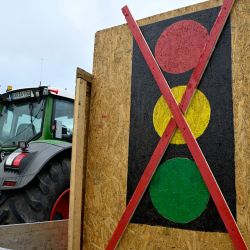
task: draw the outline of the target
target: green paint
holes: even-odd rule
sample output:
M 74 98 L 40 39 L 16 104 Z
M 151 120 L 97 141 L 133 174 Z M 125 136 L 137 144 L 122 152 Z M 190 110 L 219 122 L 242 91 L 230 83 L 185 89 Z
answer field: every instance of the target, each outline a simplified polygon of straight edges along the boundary
M 7 153 L 10 153 L 16 150 L 17 147 L 15 146 L 16 147 L 11 147 L 7 146 L 9 147 L 0 147 L 0 151 L 3 151 Z
M 196 165 L 192 160 L 185 158 L 174 158 L 163 163 L 158 169 L 152 179 L 149 189 L 152 202 L 157 211 L 165 218 L 176 223 L 187 223 L 199 217 L 206 208 L 209 200 L 209 193 Z
M 52 120 L 53 102 L 53 98 L 52 96 L 48 96 L 46 101 L 45 108 L 43 124 L 42 134 L 40 138 L 38 139 L 45 140 L 53 139 L 53 135 L 51 130 L 52 126 Z
M 65 141 L 59 140 L 40 140 L 40 139 L 33 142 L 34 143 L 46 143 L 56 145 L 60 145 L 58 146 L 63 145 L 71 145 L 71 143 Z

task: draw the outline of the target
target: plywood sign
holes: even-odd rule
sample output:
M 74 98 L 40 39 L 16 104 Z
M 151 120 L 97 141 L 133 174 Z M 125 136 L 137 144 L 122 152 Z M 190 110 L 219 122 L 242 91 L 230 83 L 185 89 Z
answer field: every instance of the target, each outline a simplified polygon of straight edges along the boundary
M 132 222 L 146 224 L 205 231 L 225 231 L 224 226 L 207 190 L 181 133 L 177 131 L 173 137 L 167 150 L 151 183 L 132 219 Z M 186 116 L 188 123 L 204 154 L 215 176 L 234 215 L 236 211 L 234 149 L 232 89 L 231 33 L 229 21 L 226 25 L 208 68 L 190 105 Z M 142 31 L 162 70 L 177 100 L 181 100 L 193 69 L 196 65 L 206 42 L 211 28 L 221 8 L 217 7 L 161 21 L 141 27 Z M 137 184 L 142 173 L 167 125 L 172 115 L 152 76 L 138 48 L 134 42 L 132 76 L 130 135 L 128 173 L 127 199 L 129 199 Z
M 151 74 L 140 51 L 127 26 L 123 25 L 98 32 L 96 34 L 91 108 L 86 188 L 86 197 L 83 236 L 84 249 L 104 249 L 129 201 L 148 162 L 172 115 Z M 226 24 L 207 68 L 186 114 L 187 121 L 206 158 L 245 240 L 250 245 L 250 217 L 249 213 L 250 177 L 249 147 L 250 143 L 247 121 L 249 101 L 249 50 L 249 2 L 238 0 L 233 8 L 232 13 Z M 168 147 L 118 247 L 120 249 L 212 249 L 232 249 L 232 243 L 218 212 L 181 133 L 177 131 L 172 138 Z M 220 1 L 211 1 L 147 18 L 139 21 L 140 28 L 168 83 L 176 99 L 180 101 L 193 70 L 197 64 L 212 27 L 220 10 Z

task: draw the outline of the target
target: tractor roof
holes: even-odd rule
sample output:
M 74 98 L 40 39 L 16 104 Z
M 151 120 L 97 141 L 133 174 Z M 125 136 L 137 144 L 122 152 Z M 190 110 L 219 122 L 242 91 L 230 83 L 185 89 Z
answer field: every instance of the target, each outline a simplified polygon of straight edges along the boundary
M 6 92 L 0 95 L 0 101 L 3 102 L 16 101 L 20 101 L 24 99 L 37 98 L 43 96 L 51 95 L 58 96 L 70 99 L 74 99 L 74 95 L 72 92 L 65 90 L 57 88 L 55 88 L 47 86 L 41 86 L 37 87 L 31 88 L 26 88 L 11 90 L 10 89 Z

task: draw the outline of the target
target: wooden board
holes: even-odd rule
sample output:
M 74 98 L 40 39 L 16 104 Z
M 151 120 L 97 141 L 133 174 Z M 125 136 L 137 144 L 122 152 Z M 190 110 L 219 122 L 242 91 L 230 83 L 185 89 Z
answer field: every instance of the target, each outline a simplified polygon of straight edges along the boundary
M 80 249 L 81 245 L 81 240 L 82 232 L 81 234 L 83 216 L 82 211 L 82 207 L 84 203 L 85 186 L 86 166 L 87 138 L 89 111 L 90 87 L 90 83 L 92 82 L 93 76 L 85 71 L 78 68 L 76 75 L 76 92 L 74 110 L 74 125 L 73 142 L 72 151 L 71 170 L 70 193 L 70 204 L 69 217 L 68 240 L 68 249 Z
M 67 234 L 68 220 L 62 221 L 45 222 L 37 223 L 32 223 L 13 225 L 0 226 L 0 247 L 15 250 L 23 250 L 34 249 L 38 250 L 51 249 L 55 250 L 59 249 L 62 250 L 67 249 Z
M 132 59 L 132 37 L 126 25 L 116 27 L 101 31 L 96 34 L 94 61 L 94 69 L 93 73 L 95 77 L 93 81 L 90 111 L 90 125 L 88 146 L 86 188 L 86 197 L 84 209 L 83 244 L 85 249 L 104 249 L 118 221 L 126 206 L 128 163 L 128 154 L 130 119 Z M 249 125 L 249 89 L 249 49 L 249 19 L 250 3 L 244 0 L 238 0 L 234 6 L 231 17 L 232 51 L 232 74 L 234 122 L 235 160 L 237 210 L 237 223 L 248 245 L 250 246 L 250 203 L 249 199 L 250 191 L 249 148 L 250 144 Z M 117 249 L 233 249 L 228 233 L 194 231 L 167 227 L 131 223 Z M 173 17 L 221 5 L 221 1 L 211 1 L 147 18 L 138 22 L 140 26 L 153 23 Z

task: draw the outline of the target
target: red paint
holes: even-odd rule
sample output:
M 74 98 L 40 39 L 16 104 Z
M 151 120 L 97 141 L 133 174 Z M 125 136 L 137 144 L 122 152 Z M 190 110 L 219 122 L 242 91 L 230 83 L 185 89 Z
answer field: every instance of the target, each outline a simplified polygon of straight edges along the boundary
M 59 90 L 57 89 L 49 89 L 50 92 L 57 94 L 59 93 Z
M 18 155 L 18 157 L 17 155 L 13 161 L 12 166 L 14 168 L 19 168 L 20 165 L 22 160 L 29 154 L 26 153 L 22 153 Z
M 121 218 L 110 240 L 106 249 L 115 249 L 119 242 L 127 226 L 145 191 L 162 157 L 176 128 L 175 120 L 171 119 L 151 158 L 139 182 L 133 195 L 130 200 L 128 205 Z M 221 10 L 210 33 L 209 39 L 200 58 L 197 66 L 194 70 L 182 99 L 180 106 L 180 108 L 183 112 L 186 111 L 187 107 L 202 76 L 213 51 L 222 30 L 234 3 L 234 0 L 224 0 Z M 242 236 L 218 187 L 216 182 L 209 168 L 205 167 L 206 171 L 205 172 L 210 176 L 209 181 L 205 183 L 210 187 L 215 185 L 215 191 L 212 187 L 213 197 L 219 197 L 220 202 L 216 202 L 217 208 L 221 215 L 236 248 L 237 249 L 247 249 L 246 245 Z M 146 49 L 143 54 L 146 56 L 153 57 L 137 25 L 126 6 L 122 10 L 128 23 L 129 27 L 137 41 L 140 45 L 142 39 L 143 44 L 146 45 Z M 155 62 L 151 69 L 154 73 Z M 168 87 L 165 79 L 163 79 L 163 83 Z M 174 107 L 178 109 L 177 103 Z M 158 65 L 155 65 L 159 72 Z M 194 143 L 198 145 L 194 138 Z M 176 112 L 181 113 L 180 110 Z M 174 100 L 173 95 L 172 98 Z
M 104 119 L 108 119 L 110 117 L 108 115 L 104 114 L 102 114 L 102 118 Z
M 102 124 L 98 124 L 95 126 L 99 129 L 102 129 L 104 126 Z
M 206 28 L 199 23 L 195 21 L 191 20 L 183 20 L 175 23 L 166 28 L 162 33 L 159 38 L 156 44 L 155 51 L 155 57 L 160 67 L 166 72 L 176 74 L 185 72 L 195 67 L 198 63 L 201 54 L 206 44 L 209 35 Z
M 15 186 L 16 185 L 16 181 L 4 181 L 3 186 Z
M 60 214 L 63 220 L 64 219 L 68 219 L 69 217 L 69 199 L 70 189 L 67 189 L 59 196 L 54 205 L 51 212 L 50 219 L 50 220 L 54 220 L 54 218 L 56 214 Z

